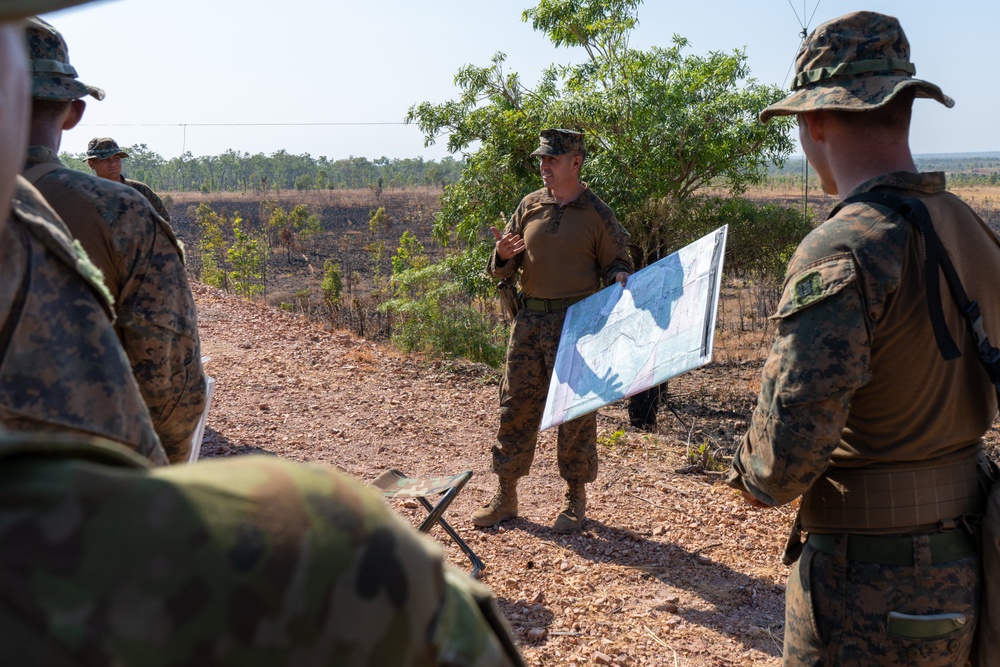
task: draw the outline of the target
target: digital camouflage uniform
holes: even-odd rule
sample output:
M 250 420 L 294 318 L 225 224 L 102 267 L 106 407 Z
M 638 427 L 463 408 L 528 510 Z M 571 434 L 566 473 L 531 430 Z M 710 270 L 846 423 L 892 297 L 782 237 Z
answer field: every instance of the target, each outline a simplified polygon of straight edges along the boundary
M 97 272 L 78 245 L 74 246 L 55 215 L 31 186 L 21 179 L 17 188 L 10 218 L 0 229 L 0 352 L 0 421 L 9 429 L 21 431 L 60 431 L 96 435 L 121 443 L 159 464 L 168 462 L 154 430 L 128 362 L 112 326 L 110 300 Z
M 201 362 L 195 303 L 185 270 L 182 250 L 169 225 L 154 213 L 146 201 L 131 188 L 64 167 L 51 147 L 33 146 L 29 148 L 24 173 L 57 212 L 103 274 L 105 284 L 114 299 L 115 329 L 126 353 L 162 445 L 172 463 L 188 461 L 191 441 L 204 408 L 207 392 Z M 28 22 L 27 35 L 32 62 L 68 62 L 68 50 L 59 32 L 38 18 Z M 34 94 L 37 99 L 60 100 L 79 95 L 83 90 L 76 78 L 47 76 L 34 79 Z
M 119 156 L 124 159 L 129 157 L 128 153 L 122 150 L 113 138 L 93 138 L 88 144 L 86 159 L 104 159 L 115 156 Z M 170 219 L 169 213 L 161 199 L 149 186 L 142 182 L 126 178 L 119 174 L 119 182 L 133 188 L 145 197 L 160 216 L 169 223 Z
M 488 271 L 494 278 L 503 279 L 522 271 L 520 282 L 525 298 L 556 303 L 563 299 L 578 300 L 596 292 L 604 285 L 611 285 L 619 272 L 632 273 L 632 264 L 627 250 L 628 236 L 609 207 L 588 188 L 575 200 L 560 207 L 547 189 L 543 188 L 525 197 L 506 225 L 503 233 L 517 233 L 525 239 L 526 250 L 500 265 L 495 250 L 490 259 Z M 493 471 L 502 477 L 520 477 L 526 475 L 533 459 L 538 432 L 567 306 L 562 305 L 549 312 L 523 308 L 513 322 L 500 391 L 500 426 L 492 453 Z M 558 431 L 558 459 L 560 475 L 569 482 L 592 482 L 597 476 L 596 415 L 592 413 L 560 425 Z M 539 281 L 533 273 L 546 273 L 547 278 Z
M 249 457 L 150 470 L 148 462 L 111 442 L 60 434 L 0 433 L 0 531 L 4 547 L 0 552 L 0 653 L 3 664 L 60 667 L 74 665 L 231 665 L 240 667 L 290 665 L 523 665 L 487 590 L 443 563 L 439 548 L 387 510 L 376 492 L 363 489 L 332 469 L 306 466 L 270 457 Z M 102 302 L 100 281 L 80 273 L 94 271 L 83 253 L 74 252 L 55 215 L 22 179 L 17 179 L 10 220 L 0 226 L 0 405 L 10 393 L 51 395 L 72 421 L 82 405 L 88 418 L 111 410 L 122 421 L 130 408 L 118 399 L 127 386 L 138 410 L 146 413 Z M 15 33 L 11 22 L 31 13 L 80 3 L 76 0 L 9 0 L 0 6 L 0 71 L 26 74 L 25 62 L 11 56 Z M 76 368 L 84 370 L 79 388 L 48 381 Z M 9 123 L 7 111 L 28 100 L 0 95 L 0 122 Z M 8 169 L 21 159 L 11 142 L 4 153 Z M 2 88 L 16 93 L 15 75 Z M 15 129 L 3 136 L 24 140 Z
M 121 176 L 119 181 L 140 193 L 152 206 L 164 221 L 170 223 L 170 216 L 161 198 L 146 184 L 138 181 Z
M 333 469 L 288 462 L 276 457 L 250 456 L 156 469 L 111 443 L 48 436 L 0 435 L 0 540 L 0 653 L 10 665 L 113 665 L 147 667 L 188 665 L 279 666 L 357 665 L 492 667 L 522 665 L 510 633 L 488 589 L 444 562 L 440 547 L 387 509 L 380 495 Z
M 803 496 L 800 521 L 809 538 L 791 572 L 786 592 L 784 664 L 865 667 L 873 665 L 965 666 L 977 619 L 981 582 L 978 546 L 962 520 L 982 511 L 984 497 L 978 476 L 983 435 L 997 414 L 996 398 L 977 357 L 959 310 L 944 286 L 942 300 L 948 326 L 963 353 L 959 359 L 946 362 L 938 348 L 928 310 L 922 239 L 912 223 L 890 208 L 854 202 L 806 236 L 791 259 L 777 313 L 778 335 L 763 371 L 761 390 L 749 429 L 735 455 L 729 484 L 772 506 Z M 872 179 L 846 195 L 874 191 L 903 194 L 923 200 L 970 296 L 982 304 L 987 332 L 1000 328 L 1000 240 L 970 208 L 946 191 L 943 173 L 894 172 Z M 871 51 L 908 62 L 909 46 L 894 18 L 864 12 L 821 25 L 800 50 L 798 71 L 814 72 L 844 61 L 875 59 Z M 863 77 L 853 90 L 850 70 L 846 79 L 819 79 L 819 95 L 794 95 L 762 112 L 762 117 L 813 110 L 851 98 L 887 101 L 886 91 L 919 84 L 918 94 L 951 103 L 938 89 L 901 73 L 862 67 Z M 787 554 L 793 559 L 802 547 L 795 531 Z

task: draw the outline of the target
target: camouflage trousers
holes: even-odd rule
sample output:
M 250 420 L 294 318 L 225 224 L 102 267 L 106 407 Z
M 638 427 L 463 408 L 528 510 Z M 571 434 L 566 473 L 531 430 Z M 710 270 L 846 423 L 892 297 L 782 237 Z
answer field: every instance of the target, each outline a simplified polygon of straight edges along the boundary
M 786 591 L 786 611 L 783 664 L 788 667 L 893 667 L 908 666 L 933 667 L 965 667 L 969 662 L 981 594 L 981 571 L 979 555 L 932 565 L 928 535 L 913 535 L 914 565 L 888 565 L 847 560 L 847 535 L 835 537 L 833 554 L 823 553 L 807 543 L 801 557 L 791 570 Z M 952 621 L 950 615 L 964 615 L 964 623 Z
M 534 457 L 537 437 L 565 315 L 565 311 L 548 313 L 521 310 L 513 322 L 506 359 L 504 375 L 500 385 L 500 422 L 496 443 L 492 450 L 492 470 L 502 477 L 519 477 L 527 475 Z M 591 413 L 558 426 L 557 457 L 560 476 L 569 482 L 591 482 L 596 479 L 598 468 L 596 444 L 596 413 Z

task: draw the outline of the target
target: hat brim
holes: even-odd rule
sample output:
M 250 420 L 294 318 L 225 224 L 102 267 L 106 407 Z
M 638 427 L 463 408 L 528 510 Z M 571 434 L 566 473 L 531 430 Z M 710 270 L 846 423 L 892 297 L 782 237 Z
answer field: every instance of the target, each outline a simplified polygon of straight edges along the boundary
M 876 109 L 886 104 L 901 91 L 912 87 L 916 88 L 916 97 L 934 99 L 949 108 L 954 107 L 954 100 L 943 93 L 939 87 L 929 82 L 909 77 L 889 76 L 869 76 L 846 81 L 827 81 L 797 90 L 782 100 L 764 109 L 759 115 L 760 122 L 766 123 L 771 117 L 789 115 L 819 110 L 863 111 Z
M 33 15 L 45 13 L 86 3 L 92 0 L 4 0 L 0 5 L 0 21 L 9 21 L 27 18 Z
M 562 155 L 569 151 L 559 151 L 549 146 L 540 146 L 534 151 L 529 155 L 534 156 L 549 156 L 553 157 L 557 156 Z
M 96 159 L 105 159 L 116 156 L 119 156 L 123 158 L 127 158 L 130 156 L 124 151 L 119 150 L 115 151 L 101 152 L 87 153 L 85 160 Z
M 89 95 L 98 100 L 103 100 L 105 96 L 105 90 L 85 84 L 75 79 L 71 79 L 64 76 L 34 76 L 32 83 L 32 96 L 36 99 L 55 101 L 66 101 L 79 99 Z

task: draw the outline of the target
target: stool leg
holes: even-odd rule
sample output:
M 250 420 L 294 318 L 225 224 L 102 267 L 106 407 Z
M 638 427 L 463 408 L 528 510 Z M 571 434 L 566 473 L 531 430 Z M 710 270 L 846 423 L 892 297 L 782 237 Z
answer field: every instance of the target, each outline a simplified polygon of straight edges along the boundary
M 471 548 L 457 532 L 439 515 L 436 521 L 456 543 L 469 559 L 473 566 L 470 577 L 478 578 L 480 573 L 485 569 L 485 565 L 481 559 L 477 556 Z M 428 511 L 432 511 L 436 508 L 424 497 L 419 497 L 418 499 Z M 430 527 L 424 531 L 422 523 L 421 532 L 429 532 Z

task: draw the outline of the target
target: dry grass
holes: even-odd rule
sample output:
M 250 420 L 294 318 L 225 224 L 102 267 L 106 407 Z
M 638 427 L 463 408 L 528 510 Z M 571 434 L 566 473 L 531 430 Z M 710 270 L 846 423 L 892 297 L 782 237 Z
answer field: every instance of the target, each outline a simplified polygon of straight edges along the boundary
M 433 202 L 441 192 L 440 188 L 429 186 L 422 186 L 414 188 L 386 189 L 379 195 L 372 189 L 302 190 L 289 190 L 252 192 L 215 192 L 208 194 L 197 192 L 173 192 L 168 195 L 173 205 L 183 206 L 196 205 L 204 201 L 235 204 L 244 204 L 255 207 L 263 200 L 272 200 L 282 203 L 295 205 L 302 204 L 313 207 L 369 208 L 373 209 L 390 203 L 395 206 L 406 207 L 414 210 L 426 208 L 429 202 Z

